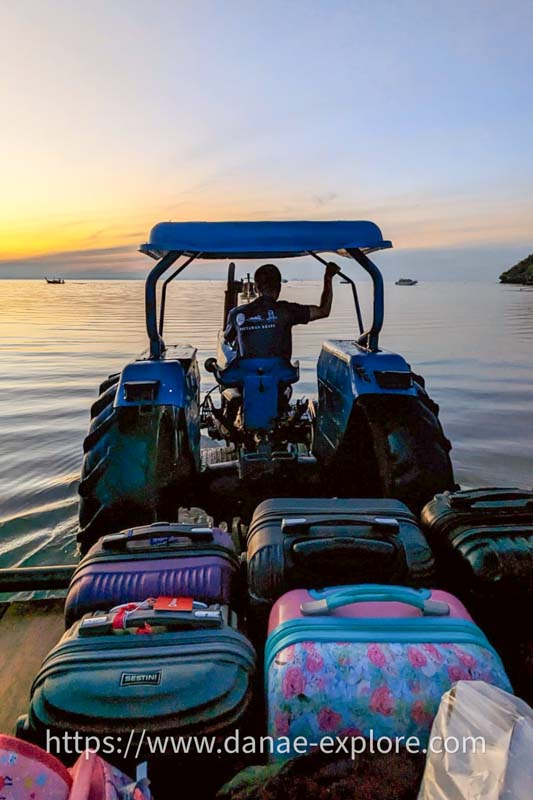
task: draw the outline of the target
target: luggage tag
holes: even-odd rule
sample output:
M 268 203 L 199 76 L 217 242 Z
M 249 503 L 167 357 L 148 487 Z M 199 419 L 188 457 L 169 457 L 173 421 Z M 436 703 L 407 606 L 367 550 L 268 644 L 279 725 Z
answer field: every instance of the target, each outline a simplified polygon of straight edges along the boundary
M 163 534 L 158 535 L 154 534 L 149 540 L 150 547 L 157 549 L 167 549 L 179 547 L 184 548 L 191 546 L 191 536 L 186 532 L 180 533 L 179 531 L 174 533 L 165 535 Z M 191 533 L 194 534 L 194 539 L 200 544 L 212 541 L 212 533 L 210 528 L 199 528 L 192 529 Z M 146 541 L 137 541 L 133 539 L 127 542 L 129 549 L 144 549 L 146 546 Z
M 83 619 L 80 624 L 79 631 L 80 636 L 101 635 L 112 632 L 112 617 L 107 614 L 101 614 L 98 616 L 93 616 Z
M 154 601 L 153 610 L 164 614 L 168 612 L 172 612 L 172 622 L 175 623 L 180 616 L 182 621 L 189 623 L 194 626 L 196 620 L 209 624 L 216 625 L 224 621 L 221 610 L 221 607 L 217 604 L 210 606 L 205 603 L 194 600 L 189 597 L 176 597 L 160 596 Z M 161 619 L 163 625 L 165 619 Z
M 206 604 L 194 601 L 192 597 L 179 597 L 161 596 L 156 598 L 153 607 L 154 611 L 187 611 L 191 612 L 194 608 L 203 607 L 207 607 Z

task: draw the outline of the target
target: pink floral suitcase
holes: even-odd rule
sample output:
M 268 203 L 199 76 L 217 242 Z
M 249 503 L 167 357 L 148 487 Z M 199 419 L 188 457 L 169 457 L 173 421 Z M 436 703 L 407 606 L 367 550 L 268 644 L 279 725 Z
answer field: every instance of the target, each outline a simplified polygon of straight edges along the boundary
M 418 737 L 422 747 L 426 742 L 442 695 L 458 680 L 482 680 L 508 691 L 512 690 L 500 658 L 465 608 L 454 596 L 442 591 L 370 584 L 315 590 L 294 590 L 283 595 L 274 605 L 270 615 L 268 637 L 265 650 L 265 677 L 269 735 L 277 739 L 277 756 L 290 754 L 295 737 L 303 735 L 312 746 L 326 736 Z

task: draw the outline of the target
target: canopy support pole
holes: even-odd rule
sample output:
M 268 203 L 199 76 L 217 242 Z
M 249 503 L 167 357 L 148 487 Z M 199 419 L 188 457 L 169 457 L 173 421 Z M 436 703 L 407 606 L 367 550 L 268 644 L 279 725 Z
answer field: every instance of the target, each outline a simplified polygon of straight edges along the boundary
M 163 334 L 165 310 L 167 285 L 175 278 L 193 261 L 203 254 L 199 253 L 191 256 L 166 279 L 162 287 L 162 290 L 160 302 L 159 331 L 160 338 Z
M 358 294 L 355 282 L 348 276 L 344 273 L 340 271 L 338 274 L 342 278 L 344 282 L 351 285 L 352 292 L 356 313 L 359 331 L 359 334 L 362 335 L 364 331 L 364 328 Z M 328 262 L 312 251 L 307 251 L 317 260 L 327 266 Z
M 347 252 L 370 274 L 373 282 L 373 317 L 371 327 L 360 336 L 357 343 L 373 352 L 378 350 L 379 334 L 382 328 L 384 319 L 384 291 L 383 278 L 379 269 L 359 248 L 347 248 Z
M 150 356 L 154 359 L 160 359 L 164 349 L 164 343 L 158 331 L 157 318 L 157 303 L 156 290 L 157 282 L 163 273 L 182 255 L 182 251 L 169 251 L 156 265 L 151 271 L 148 276 L 145 287 L 145 306 L 146 326 L 150 344 Z

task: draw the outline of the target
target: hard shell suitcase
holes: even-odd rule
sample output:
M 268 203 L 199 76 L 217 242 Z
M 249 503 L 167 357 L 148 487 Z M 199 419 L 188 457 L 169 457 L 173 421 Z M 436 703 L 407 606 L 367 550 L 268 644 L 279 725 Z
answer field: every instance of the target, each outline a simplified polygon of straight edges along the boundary
M 160 522 L 105 536 L 89 550 L 74 572 L 65 604 L 65 619 L 67 628 L 85 614 L 100 608 L 109 608 L 127 601 L 139 601 L 160 595 L 177 596 L 190 596 L 202 602 L 227 604 L 236 607 L 240 569 L 239 561 L 230 535 L 222 530 L 199 525 Z
M 423 526 L 450 581 L 479 595 L 483 602 L 489 597 L 505 599 L 509 594 L 533 597 L 533 492 L 514 488 L 487 488 L 439 494 L 423 508 L 421 517 Z
M 527 702 L 533 703 L 533 635 L 528 615 L 533 599 L 533 492 L 515 488 L 483 488 L 467 491 L 439 494 L 422 510 L 422 522 L 437 556 L 440 573 L 452 590 L 467 602 L 475 617 L 483 626 L 501 653 L 516 690 Z
M 293 590 L 278 600 L 272 609 L 265 652 L 265 676 L 268 717 L 268 733 L 278 742 L 277 755 L 288 754 L 296 736 L 305 736 L 309 743 L 316 743 L 326 736 L 403 737 L 417 736 L 421 746 L 425 745 L 442 695 L 458 680 L 483 680 L 508 691 L 512 689 L 499 656 L 459 600 L 445 592 L 386 585 L 364 584 L 313 590 Z
M 276 599 L 289 590 L 306 586 L 324 587 L 343 583 L 350 584 L 361 582 L 399 583 L 417 586 L 432 585 L 434 562 L 431 551 L 414 515 L 403 502 L 392 499 L 322 499 L 279 498 L 262 502 L 254 512 L 247 536 L 247 565 L 249 598 L 259 624 L 266 629 L 269 610 Z
M 142 735 L 175 736 L 231 732 L 242 723 L 251 705 L 256 656 L 253 647 L 244 635 L 237 630 L 235 614 L 226 606 L 201 604 L 188 598 L 159 598 L 154 602 L 127 604 L 108 613 L 98 612 L 85 616 L 72 627 L 46 657 L 32 685 L 28 716 L 19 720 L 18 735 L 41 745 L 47 732 L 60 736 L 65 732 L 77 732 L 82 736 L 113 737 L 115 744 L 120 738 L 124 744 L 135 731 L 135 745 Z M 136 759 L 146 754 L 140 748 Z M 167 610 L 157 610 L 161 602 Z

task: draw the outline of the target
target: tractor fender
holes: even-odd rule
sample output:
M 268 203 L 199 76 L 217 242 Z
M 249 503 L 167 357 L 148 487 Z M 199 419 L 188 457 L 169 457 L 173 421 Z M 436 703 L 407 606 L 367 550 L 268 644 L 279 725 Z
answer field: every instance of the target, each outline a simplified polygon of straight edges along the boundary
M 139 406 L 174 406 L 183 409 L 187 403 L 187 377 L 183 366 L 178 360 L 164 361 L 153 361 L 136 361 L 125 366 L 121 373 L 114 402 L 114 407 L 119 408 Z

